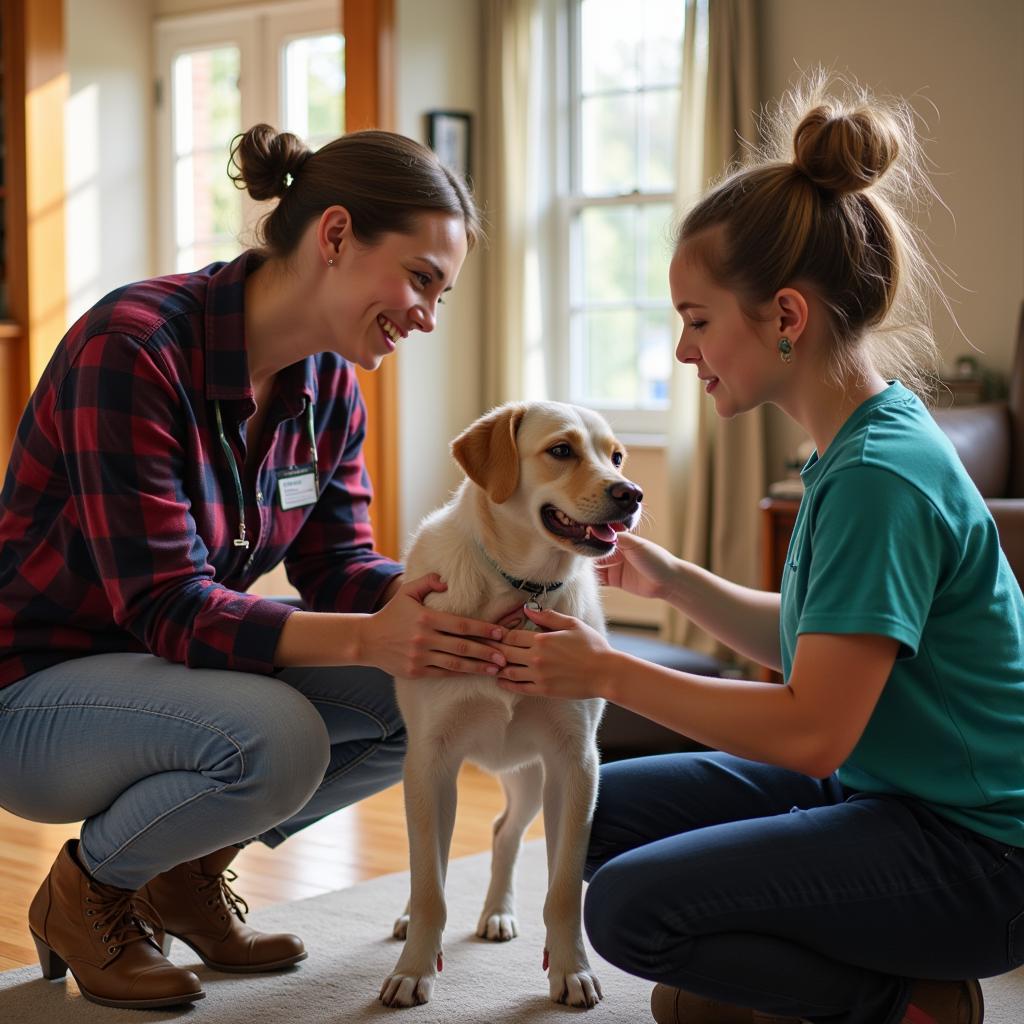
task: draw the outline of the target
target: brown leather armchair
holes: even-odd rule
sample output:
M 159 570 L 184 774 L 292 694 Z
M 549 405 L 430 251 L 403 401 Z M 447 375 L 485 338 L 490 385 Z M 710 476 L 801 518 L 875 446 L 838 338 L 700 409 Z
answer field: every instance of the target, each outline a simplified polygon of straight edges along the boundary
M 1008 397 L 1004 400 L 963 407 L 937 408 L 932 411 L 935 420 L 950 439 L 969 474 L 988 504 L 996 523 L 1002 547 L 1019 583 L 1024 587 L 1024 303 L 1022 303 L 1014 361 L 1009 380 Z

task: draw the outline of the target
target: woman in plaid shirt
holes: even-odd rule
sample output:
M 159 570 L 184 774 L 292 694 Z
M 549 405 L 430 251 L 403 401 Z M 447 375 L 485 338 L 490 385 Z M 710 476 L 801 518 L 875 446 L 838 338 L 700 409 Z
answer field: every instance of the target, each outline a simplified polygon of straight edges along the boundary
M 105 297 L 68 330 L 39 382 L 20 424 L 0 502 L 0 805 L 30 820 L 83 823 L 80 839 L 67 842 L 30 907 L 29 922 L 46 977 L 63 977 L 69 966 L 85 997 L 108 1006 L 153 1008 L 202 998 L 199 979 L 164 959 L 172 934 L 186 942 L 214 969 L 244 973 L 286 967 L 307 956 L 297 936 L 260 934 L 249 928 L 223 874 L 241 845 L 255 837 L 272 847 L 311 822 L 399 780 L 406 739 L 390 677 L 498 670 L 504 659 L 480 639 L 504 637 L 502 628 L 426 609 L 422 598 L 445 585 L 435 577 L 404 582 L 401 566 L 374 552 L 368 508 L 372 494 L 361 454 L 366 419 L 353 364 L 372 370 L 412 331 L 431 332 L 442 293 L 450 290 L 480 226 L 468 188 L 420 144 L 386 132 L 355 132 L 312 152 L 293 136 L 259 124 L 235 141 L 232 178 L 256 200 L 280 199 L 261 225 L 261 246 L 226 264 L 125 286 Z M 245 593 L 252 582 L 282 560 L 308 611 Z

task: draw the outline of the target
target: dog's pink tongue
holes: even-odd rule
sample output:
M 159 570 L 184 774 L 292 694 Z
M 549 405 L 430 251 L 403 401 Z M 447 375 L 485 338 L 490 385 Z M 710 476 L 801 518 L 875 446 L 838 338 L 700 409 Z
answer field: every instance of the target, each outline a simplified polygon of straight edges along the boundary
M 599 540 L 606 543 L 614 543 L 615 539 L 615 531 L 612 524 L 593 524 L 588 526 L 590 535 Z

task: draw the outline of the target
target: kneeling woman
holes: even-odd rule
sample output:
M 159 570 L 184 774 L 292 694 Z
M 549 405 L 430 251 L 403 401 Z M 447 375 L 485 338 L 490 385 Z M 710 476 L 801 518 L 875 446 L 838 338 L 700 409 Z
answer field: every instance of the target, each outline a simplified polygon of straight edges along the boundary
M 406 739 L 390 677 L 484 671 L 502 659 L 481 640 L 502 636 L 500 628 L 428 610 L 422 598 L 444 585 L 435 577 L 403 582 L 401 566 L 375 553 L 368 511 L 371 493 L 361 451 L 367 421 L 354 366 L 373 371 L 412 331 L 431 332 L 441 295 L 451 288 L 480 228 L 468 189 L 420 145 L 388 132 L 353 132 L 312 153 L 296 137 L 257 125 L 232 148 L 238 179 L 255 199 L 279 199 L 262 226 L 263 246 L 226 264 L 128 285 L 108 295 L 71 327 L 45 371 L 21 421 L 0 503 L 0 806 L 29 820 L 82 823 L 80 838 L 66 843 L 30 908 L 29 923 L 47 978 L 72 970 L 86 999 L 116 1007 L 152 1007 L 192 1001 L 203 995 L 197 976 L 166 961 L 158 938 L 177 935 L 216 970 L 243 972 L 285 967 L 306 956 L 297 936 L 257 934 L 245 924 L 223 874 L 241 845 L 254 838 L 274 847 L 305 826 L 399 780 Z M 309 611 L 245 593 L 253 581 L 283 560 Z

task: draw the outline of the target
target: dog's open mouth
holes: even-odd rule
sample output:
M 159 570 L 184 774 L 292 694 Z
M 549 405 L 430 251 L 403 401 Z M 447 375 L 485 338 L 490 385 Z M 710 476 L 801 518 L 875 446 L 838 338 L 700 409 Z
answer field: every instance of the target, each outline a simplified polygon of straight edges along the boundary
M 616 533 L 629 529 L 625 522 L 583 523 L 575 520 L 553 505 L 545 505 L 541 510 L 541 518 L 546 529 L 556 536 L 601 553 L 608 553 L 615 547 Z

